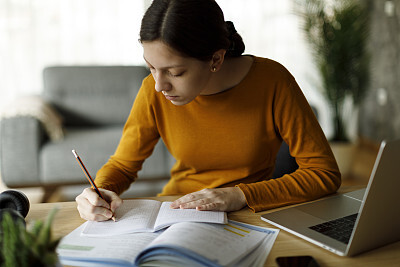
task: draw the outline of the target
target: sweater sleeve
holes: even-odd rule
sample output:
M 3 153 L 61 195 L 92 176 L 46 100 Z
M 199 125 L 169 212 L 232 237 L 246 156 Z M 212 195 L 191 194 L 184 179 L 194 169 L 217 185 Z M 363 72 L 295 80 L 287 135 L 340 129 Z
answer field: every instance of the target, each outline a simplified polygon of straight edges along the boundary
M 341 176 L 337 164 L 327 140 L 312 110 L 302 92 L 293 77 L 291 83 L 287 86 L 276 87 L 273 100 L 274 124 L 278 136 L 288 144 L 291 154 L 296 160 L 299 167 L 295 172 L 288 174 L 276 179 L 272 179 L 250 184 L 239 184 L 238 187 L 244 192 L 248 206 L 255 212 L 292 204 L 313 200 L 328 194 L 334 193 L 339 187 L 341 183 Z
M 128 189 L 131 183 L 135 181 L 137 177 L 137 172 L 140 170 L 145 159 L 150 156 L 159 138 L 159 134 L 156 126 L 153 109 L 151 104 L 151 97 L 154 95 L 151 86 L 152 81 L 147 77 L 143 82 L 141 87 L 134 102 L 132 109 L 124 127 L 120 142 L 115 152 L 108 161 L 97 173 L 96 178 L 96 182 L 99 187 L 113 191 L 119 194 Z

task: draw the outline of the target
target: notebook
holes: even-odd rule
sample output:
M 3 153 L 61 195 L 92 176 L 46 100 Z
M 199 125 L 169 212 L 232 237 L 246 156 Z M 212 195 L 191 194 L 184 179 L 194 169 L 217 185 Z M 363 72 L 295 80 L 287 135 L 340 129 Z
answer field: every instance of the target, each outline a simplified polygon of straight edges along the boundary
M 367 187 L 363 189 L 343 194 L 338 194 L 317 201 L 296 206 L 262 215 L 261 219 L 284 230 L 302 238 L 321 247 L 341 256 L 351 256 L 395 242 L 400 240 L 400 164 L 399 160 L 400 154 L 400 140 L 382 141 Z M 346 230 L 341 231 L 337 228 L 342 228 L 345 224 L 352 224 L 352 228 L 347 231 L 347 237 L 338 237 L 339 235 L 346 234 Z

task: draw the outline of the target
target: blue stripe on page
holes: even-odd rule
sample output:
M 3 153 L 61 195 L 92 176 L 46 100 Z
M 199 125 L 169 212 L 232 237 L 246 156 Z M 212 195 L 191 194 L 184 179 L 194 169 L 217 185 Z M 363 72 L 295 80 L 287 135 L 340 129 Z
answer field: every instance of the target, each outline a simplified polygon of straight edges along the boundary
M 273 234 L 275 232 L 263 227 L 261 227 L 249 224 L 236 221 L 230 220 L 228 220 L 228 223 L 230 223 L 244 227 L 249 228 L 249 229 L 257 231 L 262 232 L 269 234 Z
M 95 258 L 78 259 L 71 257 L 64 257 L 60 256 L 59 258 L 60 262 L 64 265 L 77 266 L 119 266 L 123 267 L 126 266 L 134 266 L 133 264 L 122 260 L 116 259 L 111 259 L 107 260 Z
M 155 246 L 141 252 L 136 259 L 135 266 L 138 266 L 148 258 L 153 256 L 168 255 L 173 256 L 177 256 L 189 259 L 195 263 L 210 267 L 222 267 L 216 262 L 211 260 L 204 257 L 198 255 L 190 250 L 177 246 Z

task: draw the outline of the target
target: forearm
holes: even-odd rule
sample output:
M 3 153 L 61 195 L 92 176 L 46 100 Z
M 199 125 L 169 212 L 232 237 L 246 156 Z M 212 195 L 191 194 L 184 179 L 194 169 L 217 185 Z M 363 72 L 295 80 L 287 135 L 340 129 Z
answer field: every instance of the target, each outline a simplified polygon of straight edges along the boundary
M 340 186 L 341 182 L 340 172 L 334 169 L 332 170 L 310 169 L 298 169 L 297 171 L 289 175 L 284 175 L 283 177 L 251 184 L 239 184 L 238 187 L 242 190 L 245 195 L 247 204 L 254 212 L 275 208 L 282 206 L 294 204 L 313 200 L 332 193 L 336 192 Z
M 119 163 L 111 158 L 101 169 L 97 172 L 95 181 L 97 186 L 117 193 L 119 195 L 129 188 L 130 185 L 136 180 L 137 176 L 137 172 L 140 167 L 134 168 L 129 169 L 129 171 Z

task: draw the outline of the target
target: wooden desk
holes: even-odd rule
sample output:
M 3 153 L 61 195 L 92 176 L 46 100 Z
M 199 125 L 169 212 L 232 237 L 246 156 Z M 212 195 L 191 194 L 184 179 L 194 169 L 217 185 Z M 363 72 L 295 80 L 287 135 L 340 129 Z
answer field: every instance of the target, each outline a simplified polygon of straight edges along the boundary
M 274 259 L 279 256 L 310 255 L 314 257 L 321 266 L 400 266 L 400 241 L 386 246 L 351 258 L 347 257 L 341 257 L 327 251 L 299 238 L 281 230 L 266 262 L 264 266 L 277 266 Z M 53 224 L 53 236 L 58 237 L 65 236 L 85 221 L 79 217 L 75 202 L 60 202 L 58 203 L 47 203 L 33 204 L 27 218 L 28 223 L 33 220 L 44 219 L 47 215 L 55 206 L 59 207 L 59 210 L 55 217 Z M 260 226 L 276 228 L 261 220 L 259 216 L 272 211 L 268 211 L 257 213 L 253 213 L 246 208 L 236 212 L 232 212 L 228 214 L 229 219 L 235 220 Z M 172 201 L 177 197 L 158 197 L 157 199 L 163 201 Z M 344 192 L 355 188 L 346 188 L 340 190 Z

